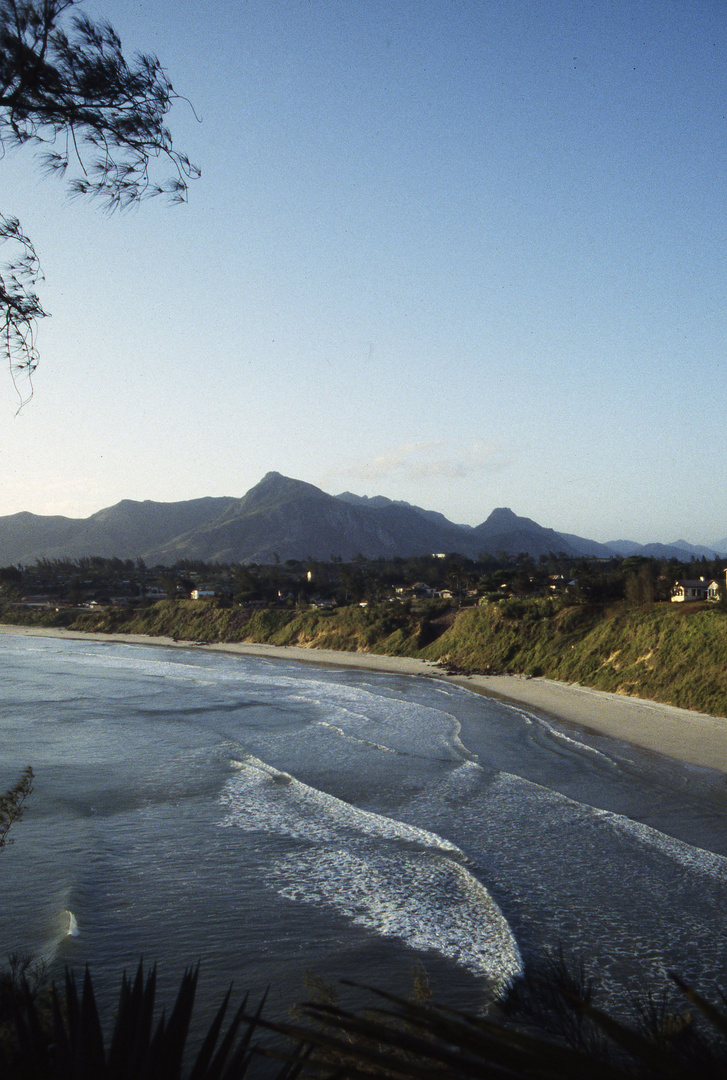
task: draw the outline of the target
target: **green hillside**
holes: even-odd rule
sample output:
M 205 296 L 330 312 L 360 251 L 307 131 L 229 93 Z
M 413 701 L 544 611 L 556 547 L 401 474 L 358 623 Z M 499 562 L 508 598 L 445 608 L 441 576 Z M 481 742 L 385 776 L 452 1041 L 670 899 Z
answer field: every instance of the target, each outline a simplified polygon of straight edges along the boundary
M 637 696 L 718 715 L 727 715 L 727 614 L 712 607 L 659 604 L 637 609 L 618 607 L 604 611 L 578 607 L 566 608 L 555 614 L 539 614 L 539 605 L 510 602 L 515 611 L 502 604 L 462 611 L 451 628 L 419 654 L 424 657 L 443 660 L 466 669 L 490 672 L 514 672 L 542 676 L 565 682 L 575 682 L 601 690 Z
M 523 673 L 646 698 L 718 715 L 727 715 L 727 613 L 708 605 L 653 604 L 635 609 L 620 604 L 606 609 L 581 605 L 558 607 L 547 600 L 511 600 L 455 611 L 435 602 L 407 607 L 386 604 L 300 612 L 273 608 L 255 611 L 239 606 L 219 606 L 212 601 L 164 601 L 137 611 L 109 608 L 93 612 L 67 608 L 34 613 L 20 607 L 6 606 L 0 617 L 4 622 L 56 626 L 85 631 L 146 634 L 213 643 L 242 641 L 411 656 L 438 661 L 460 670 L 485 673 Z

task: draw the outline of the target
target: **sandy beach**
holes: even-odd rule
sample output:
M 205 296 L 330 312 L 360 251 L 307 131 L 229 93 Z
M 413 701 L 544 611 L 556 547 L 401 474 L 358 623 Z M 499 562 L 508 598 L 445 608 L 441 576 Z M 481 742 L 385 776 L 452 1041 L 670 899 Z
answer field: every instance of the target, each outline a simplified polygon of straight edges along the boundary
M 303 662 L 358 668 L 389 673 L 434 678 L 458 684 L 471 690 L 524 706 L 562 720 L 673 758 L 689 764 L 727 772 L 727 719 L 682 709 L 652 701 L 594 690 L 578 685 L 561 683 L 546 679 L 515 676 L 449 675 L 435 663 L 412 658 L 249 643 L 203 644 L 142 635 L 92 634 L 49 628 L 0 625 L 0 634 L 51 637 L 211 650 L 243 655 L 285 659 Z

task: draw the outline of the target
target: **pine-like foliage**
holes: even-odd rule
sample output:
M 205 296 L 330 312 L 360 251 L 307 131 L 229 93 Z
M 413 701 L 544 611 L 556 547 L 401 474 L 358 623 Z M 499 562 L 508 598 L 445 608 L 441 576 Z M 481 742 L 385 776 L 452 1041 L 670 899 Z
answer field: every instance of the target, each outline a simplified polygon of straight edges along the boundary
M 28 766 L 24 771 L 20 779 L 5 793 L 0 794 L 0 850 L 13 840 L 8 838 L 9 831 L 13 824 L 19 820 L 22 814 L 25 801 L 32 791 L 33 773 L 32 767 Z
M 130 63 L 124 55 L 119 37 L 108 23 L 95 23 L 84 14 L 69 13 L 76 0 L 0 0 L 0 154 L 14 146 L 32 145 L 41 150 L 43 167 L 68 178 L 72 194 L 99 197 L 108 210 L 122 208 L 153 195 L 167 194 L 174 202 L 186 199 L 188 181 L 200 172 L 174 145 L 165 118 L 178 96 L 156 56 L 138 54 Z M 0 329 L 5 353 L 15 377 L 22 373 L 29 378 L 37 364 L 35 325 L 45 315 L 34 289 L 41 275 L 34 248 L 14 218 L 0 216 L 0 242 L 10 242 L 15 251 L 0 279 Z M 156 176 L 158 166 L 171 170 L 171 177 Z
M 68 31 L 60 25 L 62 15 L 74 6 L 74 0 L 2 0 L 0 7 L 0 145 L 33 144 L 52 148 L 44 153 L 45 165 L 64 174 L 75 162 L 81 174 L 71 178 L 72 190 L 77 194 L 102 196 L 109 208 L 122 207 L 150 195 L 167 193 L 177 201 L 185 197 L 188 180 L 198 172 L 185 155 L 175 150 L 165 118 L 177 96 L 157 57 L 138 54 L 130 64 L 122 52 L 121 42 L 110 24 L 95 24 L 84 14 L 70 15 Z M 173 166 L 171 180 L 153 180 L 150 170 L 155 158 Z

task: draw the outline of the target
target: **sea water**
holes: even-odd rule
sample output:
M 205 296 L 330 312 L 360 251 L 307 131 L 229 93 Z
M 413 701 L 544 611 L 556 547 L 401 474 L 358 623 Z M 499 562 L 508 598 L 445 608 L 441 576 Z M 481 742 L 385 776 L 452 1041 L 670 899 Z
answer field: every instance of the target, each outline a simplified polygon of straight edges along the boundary
M 425 969 L 438 1000 L 471 1009 L 502 990 L 545 950 L 559 949 L 586 964 L 606 1003 L 617 1006 L 649 988 L 660 990 L 672 969 L 706 992 L 727 972 L 727 790 L 723 775 L 693 768 L 438 680 L 196 650 L 8 635 L 0 636 L 0 788 L 8 787 L 30 763 L 36 779 L 26 814 L 13 830 L 15 842 L 0 854 L 3 907 L 0 953 L 21 952 L 44 958 L 54 971 L 89 964 L 102 999 L 111 1002 L 122 970 L 158 963 L 162 986 L 170 989 L 186 966 L 201 961 L 202 1008 L 215 1006 L 232 979 L 239 992 L 270 990 L 268 1009 L 282 1013 L 305 996 L 308 973 L 336 987 L 343 978 L 408 994 L 415 971 Z

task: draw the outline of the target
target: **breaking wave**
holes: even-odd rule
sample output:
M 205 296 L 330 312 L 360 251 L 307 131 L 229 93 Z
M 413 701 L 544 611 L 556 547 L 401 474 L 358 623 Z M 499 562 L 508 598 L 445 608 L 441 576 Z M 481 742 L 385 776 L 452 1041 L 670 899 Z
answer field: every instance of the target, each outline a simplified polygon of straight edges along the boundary
M 508 923 L 485 887 L 465 867 L 466 858 L 459 847 L 435 833 L 379 814 L 368 812 L 309 786 L 254 757 L 232 763 L 237 773 L 226 784 L 220 800 L 227 812 L 220 825 L 306 842 L 272 860 L 266 884 L 286 899 L 326 909 L 379 936 L 394 938 L 419 951 L 431 950 L 501 989 L 521 971 L 520 952 Z

